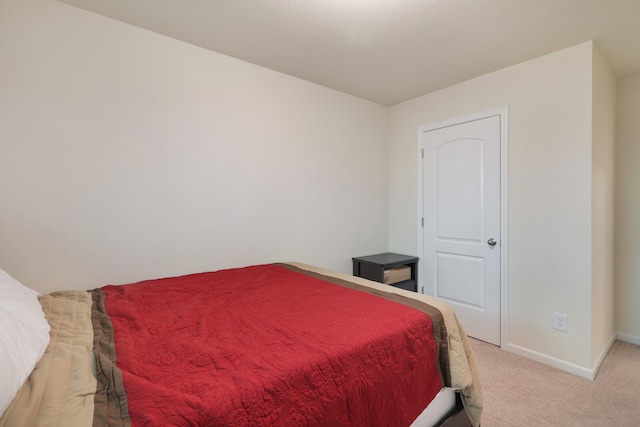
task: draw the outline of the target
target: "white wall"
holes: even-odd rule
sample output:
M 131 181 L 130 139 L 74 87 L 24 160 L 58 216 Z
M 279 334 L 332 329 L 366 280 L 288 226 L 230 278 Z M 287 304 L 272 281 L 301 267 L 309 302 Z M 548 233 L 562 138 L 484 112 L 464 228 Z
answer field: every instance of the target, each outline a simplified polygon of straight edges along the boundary
M 344 272 L 351 272 L 351 257 L 388 250 L 387 144 L 388 108 L 49 0 L 28 1 L 10 0 L 0 3 L 0 191 L 0 267 L 41 292 L 65 288 L 87 288 L 148 278 L 274 261 L 297 260 Z
M 417 127 L 503 106 L 509 105 L 509 165 L 508 186 L 509 243 L 508 336 L 508 348 L 560 364 L 588 377 L 592 366 L 591 330 L 592 150 L 592 80 L 593 44 L 588 42 L 441 90 L 392 107 L 390 114 L 390 250 L 412 254 L 417 253 Z M 552 330 L 553 312 L 566 313 L 569 317 L 569 332 L 565 333 Z
M 36 289 L 84 288 L 161 276 L 281 260 L 298 260 L 349 273 L 351 256 L 388 250 L 417 254 L 417 127 L 509 104 L 509 346 L 590 369 L 610 331 L 611 267 L 605 234 L 610 231 L 609 191 L 611 74 L 589 42 L 396 105 L 391 109 L 148 32 L 50 0 L 6 0 L 0 3 L 0 266 Z M 639 340 L 640 271 L 637 265 L 640 200 L 638 186 L 640 77 L 623 79 L 618 89 L 617 204 L 617 330 Z M 553 311 L 569 314 L 569 334 L 551 330 Z
M 616 328 L 621 339 L 640 345 L 640 273 L 640 130 L 640 74 L 619 79 L 617 93 L 616 182 Z
M 615 148 L 616 78 L 601 54 L 594 46 L 593 55 L 593 114 L 592 195 L 592 301 L 591 366 L 599 365 L 615 338 L 615 227 Z

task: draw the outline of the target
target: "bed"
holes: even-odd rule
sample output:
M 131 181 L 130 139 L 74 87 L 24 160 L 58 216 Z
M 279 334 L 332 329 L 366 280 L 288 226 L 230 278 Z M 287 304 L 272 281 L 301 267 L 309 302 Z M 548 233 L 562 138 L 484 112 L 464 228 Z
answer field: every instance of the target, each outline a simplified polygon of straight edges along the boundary
M 447 304 L 427 296 L 298 263 L 282 263 L 243 267 L 82 291 L 63 291 L 39 296 L 4 273 L 0 278 L 0 358 L 8 361 L 0 371 L 9 386 L 0 388 L 0 427 L 53 425 L 66 426 L 377 426 L 480 425 L 482 394 L 473 352 L 461 325 Z

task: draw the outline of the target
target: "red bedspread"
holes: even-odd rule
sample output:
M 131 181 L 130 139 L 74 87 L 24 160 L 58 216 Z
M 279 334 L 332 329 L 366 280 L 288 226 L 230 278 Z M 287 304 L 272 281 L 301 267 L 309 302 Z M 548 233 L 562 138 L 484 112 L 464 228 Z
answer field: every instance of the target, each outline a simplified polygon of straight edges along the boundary
M 430 317 L 415 309 L 360 291 L 346 288 L 275 265 L 263 265 L 103 288 L 105 307 L 113 325 L 118 367 L 121 371 L 133 426 L 304 426 L 408 426 L 442 387 L 436 364 L 436 350 Z

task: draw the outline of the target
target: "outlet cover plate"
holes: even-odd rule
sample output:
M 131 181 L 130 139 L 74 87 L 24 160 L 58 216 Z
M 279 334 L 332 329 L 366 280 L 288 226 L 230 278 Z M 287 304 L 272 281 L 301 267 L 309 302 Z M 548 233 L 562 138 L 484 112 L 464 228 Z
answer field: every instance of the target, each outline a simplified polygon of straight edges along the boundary
M 554 313 L 554 317 L 553 328 L 556 330 L 564 332 L 568 332 L 568 317 L 566 314 Z

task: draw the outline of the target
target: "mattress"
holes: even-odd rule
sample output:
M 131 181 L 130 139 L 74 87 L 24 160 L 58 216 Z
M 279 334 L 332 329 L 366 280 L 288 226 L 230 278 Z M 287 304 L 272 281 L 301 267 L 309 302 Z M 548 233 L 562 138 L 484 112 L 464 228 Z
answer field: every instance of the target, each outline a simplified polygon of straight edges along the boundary
M 0 426 L 35 425 L 95 426 L 100 425 L 179 425 L 189 421 L 192 425 L 409 425 L 414 418 L 416 425 L 429 425 L 429 411 L 421 411 L 434 397 L 459 393 L 472 425 L 479 425 L 482 403 L 480 384 L 472 351 L 462 327 L 446 304 L 432 298 L 302 264 L 289 263 L 224 271 L 222 275 L 244 277 L 251 269 L 251 283 L 235 282 L 211 297 L 207 289 L 218 285 L 199 275 L 184 276 L 177 281 L 148 281 L 130 285 L 106 287 L 91 292 L 75 291 L 58 292 L 43 296 L 40 301 L 51 325 L 51 343 L 29 379 L 0 420 Z M 285 329 L 287 321 L 279 322 L 260 314 L 263 307 L 273 305 L 276 320 L 283 317 L 280 307 L 287 307 L 288 319 L 326 319 L 327 314 L 312 314 L 309 305 L 291 303 L 280 306 L 282 295 L 294 294 L 309 283 L 313 289 L 323 288 L 331 300 L 323 300 L 304 294 L 316 305 L 326 304 L 332 316 L 357 293 L 367 290 L 367 313 L 390 310 L 397 316 L 424 321 L 420 314 L 399 301 L 429 305 L 436 309 L 442 319 L 443 347 L 434 350 L 437 378 L 426 379 L 432 369 L 419 367 L 414 358 L 402 359 L 402 351 L 389 359 L 370 357 L 391 345 L 385 341 L 378 347 L 365 341 L 355 331 L 368 330 L 363 327 L 336 329 L 352 331 L 343 340 L 364 348 L 364 354 L 338 344 L 337 356 L 332 355 L 328 343 L 342 340 L 328 336 L 317 345 L 313 339 L 299 345 L 299 336 L 318 333 L 300 327 Z M 250 350 L 220 359 L 221 352 L 243 347 L 242 341 L 230 340 L 230 335 L 268 323 L 269 328 L 281 328 L 265 339 L 294 343 L 294 351 L 287 353 L 287 346 L 277 347 L 278 354 L 268 353 L 256 359 Z M 197 351 L 188 346 L 180 353 L 191 354 L 187 359 L 165 359 L 176 352 L 163 352 L 173 338 L 162 335 L 167 328 L 161 328 L 144 340 L 145 329 L 159 328 L 163 321 L 188 330 Z M 220 327 L 215 334 L 216 342 L 205 341 L 214 351 L 207 350 L 195 337 L 215 328 L 202 318 L 179 322 L 203 307 L 215 307 L 213 318 Z M 195 384 L 163 383 L 164 371 L 175 371 L 180 381 L 193 366 L 201 366 L 214 380 L 213 384 L 196 380 Z M 296 286 L 274 276 L 284 291 L 261 293 L 262 283 L 255 279 L 275 272 L 296 278 Z M 231 314 L 221 312 L 236 299 L 244 311 L 232 322 L 223 323 Z M 420 375 L 405 375 L 408 384 L 397 386 L 389 379 L 408 369 Z M 138 321 L 137 315 L 151 310 L 156 322 Z M 391 374 L 380 368 L 380 364 L 398 364 L 400 370 Z M 298 354 L 306 347 L 318 347 L 307 352 L 315 357 L 311 363 Z M 147 371 L 154 357 L 159 358 L 164 369 Z M 250 349 L 262 348 L 249 337 L 243 339 Z M 164 305 L 171 306 L 171 315 L 153 311 Z M 201 304 L 207 297 L 227 302 L 223 304 Z M 263 373 L 270 364 L 284 368 L 274 373 Z M 186 283 L 193 282 L 207 290 L 194 292 Z M 183 399 L 180 408 L 169 410 L 170 402 Z M 247 364 L 257 369 L 241 378 Z M 189 302 L 176 308 L 176 301 L 184 297 Z M 227 390 L 220 394 L 207 394 L 210 389 Z M 428 401 L 415 400 L 416 393 L 428 397 Z M 241 369 L 227 369 L 226 364 L 239 364 Z M 377 343 L 383 334 L 369 333 Z M 348 367 L 354 374 L 336 375 Z M 433 339 L 423 339 L 426 352 Z M 328 373 L 330 381 L 319 377 L 318 372 Z M 263 380 L 255 380 L 256 371 L 265 375 Z M 230 372 L 231 378 L 222 377 L 218 371 Z M 243 324 L 242 328 L 232 329 L 233 322 Z M 446 372 L 442 372 L 443 358 L 447 361 Z M 298 318 L 293 315 L 297 306 L 301 311 Z M 234 395 L 223 403 L 222 395 Z M 261 308 L 252 312 L 250 303 Z M 173 343 L 179 347 L 186 345 L 184 341 Z M 149 302 L 154 298 L 160 300 L 154 305 Z M 217 271 L 211 277 L 222 277 Z M 423 388 L 421 381 L 430 382 Z M 412 341 L 411 346 L 423 345 Z

